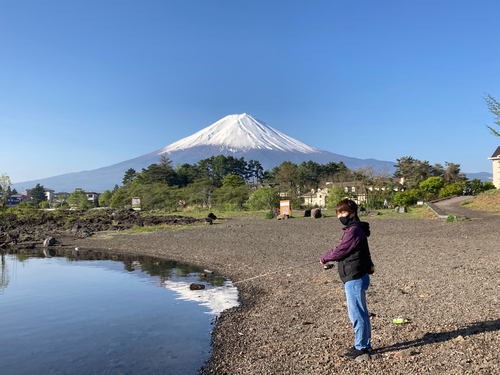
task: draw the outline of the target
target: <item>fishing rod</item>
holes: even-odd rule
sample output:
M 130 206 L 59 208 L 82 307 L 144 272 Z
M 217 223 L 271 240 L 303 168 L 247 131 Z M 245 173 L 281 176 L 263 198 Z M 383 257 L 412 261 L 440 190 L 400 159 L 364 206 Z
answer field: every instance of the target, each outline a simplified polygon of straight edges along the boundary
M 318 263 L 317 259 L 316 261 L 311 262 L 299 265 L 289 267 L 270 272 L 256 276 L 242 280 L 237 281 L 232 283 L 232 285 L 233 285 L 244 282 L 259 278 L 291 269 L 302 267 L 316 263 Z M 328 269 L 333 268 L 334 264 L 325 264 L 323 269 Z

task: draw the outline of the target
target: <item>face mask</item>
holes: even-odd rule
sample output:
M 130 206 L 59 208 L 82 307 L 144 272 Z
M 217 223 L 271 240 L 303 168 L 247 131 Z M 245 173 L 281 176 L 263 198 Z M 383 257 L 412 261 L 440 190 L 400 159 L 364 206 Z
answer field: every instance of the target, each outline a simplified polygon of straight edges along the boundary
M 344 225 L 348 225 L 352 220 L 352 218 L 348 216 L 346 217 L 341 217 L 339 218 L 340 222 Z

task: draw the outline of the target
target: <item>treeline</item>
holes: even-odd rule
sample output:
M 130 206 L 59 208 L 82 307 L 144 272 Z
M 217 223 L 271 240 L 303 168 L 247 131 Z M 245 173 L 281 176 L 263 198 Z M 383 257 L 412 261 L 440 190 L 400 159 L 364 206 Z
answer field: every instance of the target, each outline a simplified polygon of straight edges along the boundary
M 299 207 L 302 203 L 299 196 L 305 191 L 317 188 L 320 184 L 338 174 L 351 172 L 342 162 L 338 163 L 331 162 L 324 165 L 311 161 L 298 164 L 286 161 L 271 170 L 264 171 L 259 161 L 251 160 L 247 162 L 244 158 L 220 155 L 201 160 L 194 164 L 179 164 L 174 167 L 167 156 L 162 155 L 158 163 L 151 165 L 139 172 L 131 168 L 125 172 L 121 187 L 116 186 L 113 192 L 105 191 L 102 196 L 102 203 L 117 208 L 129 204 L 132 197 L 141 197 L 143 209 L 163 209 L 172 210 L 182 206 L 217 207 L 228 210 L 242 208 L 248 201 L 257 183 L 278 184 L 277 188 L 260 192 L 249 203 L 255 208 L 275 207 L 279 202 L 279 193 L 287 193 L 287 199 L 292 200 L 292 206 Z M 259 194 L 267 194 L 264 199 L 267 203 L 263 205 L 257 198 Z
M 473 195 L 495 188 L 493 182 L 483 182 L 477 178 L 469 182 L 465 174 L 460 171 L 460 164 L 446 162 L 444 167 L 440 164 L 430 165 L 428 161 L 420 161 L 409 156 L 397 159 L 396 170 L 393 177 L 402 178 L 405 190 L 394 194 L 393 200 L 393 204 L 399 206 L 408 206 L 416 204 L 420 200 L 429 201 L 435 199 L 458 195 L 468 194 Z

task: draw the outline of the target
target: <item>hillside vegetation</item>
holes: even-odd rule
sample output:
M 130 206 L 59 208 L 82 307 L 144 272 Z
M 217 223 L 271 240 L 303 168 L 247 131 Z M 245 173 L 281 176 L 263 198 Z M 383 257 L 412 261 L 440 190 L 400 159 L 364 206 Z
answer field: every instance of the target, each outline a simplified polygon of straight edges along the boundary
M 500 190 L 497 189 L 493 190 L 489 190 L 482 193 L 476 197 L 471 201 L 467 201 L 462 204 L 467 206 L 467 208 L 495 213 L 500 213 Z

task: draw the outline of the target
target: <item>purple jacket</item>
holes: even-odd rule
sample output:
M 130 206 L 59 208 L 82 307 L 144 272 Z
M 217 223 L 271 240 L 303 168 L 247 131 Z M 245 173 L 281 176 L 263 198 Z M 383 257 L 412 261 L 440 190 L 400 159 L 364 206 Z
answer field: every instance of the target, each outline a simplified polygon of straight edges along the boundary
M 322 256 L 321 261 L 323 263 L 330 261 L 338 261 L 343 259 L 351 252 L 357 247 L 360 242 L 367 239 L 367 236 L 362 228 L 358 226 L 350 226 L 342 228 L 344 232 L 341 242 L 333 249 Z

